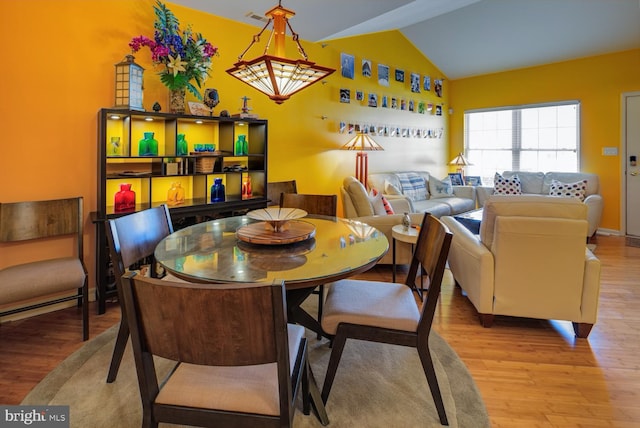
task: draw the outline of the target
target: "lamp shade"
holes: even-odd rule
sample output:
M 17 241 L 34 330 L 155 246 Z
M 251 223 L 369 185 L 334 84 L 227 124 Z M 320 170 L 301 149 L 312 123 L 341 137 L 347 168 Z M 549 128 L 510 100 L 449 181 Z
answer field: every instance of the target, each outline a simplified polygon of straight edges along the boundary
M 336 70 L 334 69 L 317 65 L 309 60 L 300 43 L 298 34 L 294 32 L 288 19 L 296 14 L 292 11 L 284 8 L 280 4 L 265 13 L 269 20 L 260 33 L 254 36 L 249 46 L 239 57 L 234 66 L 226 71 L 227 73 L 267 95 L 278 104 L 282 103 L 292 95 L 331 74 Z M 273 30 L 262 56 L 247 61 L 243 60 L 245 54 L 260 37 L 265 30 L 273 21 Z M 287 27 L 288 27 L 303 59 L 290 59 L 285 56 L 285 40 Z M 270 56 L 267 52 L 272 36 L 274 40 L 275 54 Z
M 467 166 L 472 165 L 464 156 L 462 153 L 459 153 L 454 159 L 449 162 L 450 165 L 463 166 Z
M 385 150 L 385 149 L 372 139 L 369 135 L 359 131 L 356 135 L 343 146 L 342 145 L 341 150 L 373 151 Z

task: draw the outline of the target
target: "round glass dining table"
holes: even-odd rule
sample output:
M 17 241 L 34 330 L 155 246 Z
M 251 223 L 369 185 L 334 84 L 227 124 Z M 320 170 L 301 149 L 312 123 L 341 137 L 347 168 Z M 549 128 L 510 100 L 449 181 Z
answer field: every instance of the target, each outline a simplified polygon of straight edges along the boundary
M 192 282 L 209 283 L 226 283 L 271 282 L 284 279 L 287 292 L 287 302 L 290 321 L 299 323 L 317 332 L 321 332 L 318 322 L 301 308 L 300 304 L 308 297 L 316 286 L 348 277 L 369 270 L 389 250 L 389 243 L 384 233 L 364 223 L 342 218 L 310 215 L 294 221 L 307 222 L 315 227 L 314 236 L 299 242 L 284 244 L 254 244 L 238 238 L 236 231 L 241 227 L 257 222 L 246 216 L 227 217 L 196 224 L 174 232 L 158 243 L 155 252 L 155 260 L 176 277 Z

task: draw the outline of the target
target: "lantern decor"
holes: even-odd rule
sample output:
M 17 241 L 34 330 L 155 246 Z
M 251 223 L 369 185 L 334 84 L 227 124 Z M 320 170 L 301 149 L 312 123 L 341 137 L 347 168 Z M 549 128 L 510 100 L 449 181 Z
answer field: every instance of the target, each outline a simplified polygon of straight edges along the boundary
M 135 63 L 133 55 L 127 55 L 122 62 L 115 64 L 115 108 L 144 111 L 143 104 L 143 75 L 144 69 L 139 65 Z

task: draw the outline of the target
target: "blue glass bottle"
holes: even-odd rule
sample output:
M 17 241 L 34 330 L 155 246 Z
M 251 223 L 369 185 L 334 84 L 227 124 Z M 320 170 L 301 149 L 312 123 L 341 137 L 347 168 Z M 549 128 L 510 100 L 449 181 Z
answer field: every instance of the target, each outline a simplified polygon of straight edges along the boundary
M 225 187 L 223 183 L 221 178 L 214 179 L 214 183 L 211 187 L 211 202 L 225 202 Z

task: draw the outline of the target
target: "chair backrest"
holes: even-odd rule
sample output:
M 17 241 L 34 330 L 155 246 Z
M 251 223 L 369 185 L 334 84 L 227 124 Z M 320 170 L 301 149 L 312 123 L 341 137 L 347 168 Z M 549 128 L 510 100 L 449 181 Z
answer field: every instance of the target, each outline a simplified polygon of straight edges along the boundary
M 418 328 L 418 341 L 427 341 L 431 327 L 445 269 L 452 237 L 447 227 L 437 218 L 426 212 L 422 222 L 406 282 L 408 286 L 415 286 L 416 279 L 422 276 L 418 274 L 418 268 L 423 269 L 428 279 L 428 289 L 425 301 L 423 303 L 421 317 Z
M 121 217 L 107 221 L 107 237 L 116 278 L 120 278 L 129 266 L 147 257 L 152 256 L 157 245 L 162 239 L 174 232 L 169 211 L 167 206 L 163 204 L 157 207 L 137 212 Z M 152 266 L 151 275 L 155 275 L 155 266 Z
M 281 193 L 280 206 L 287 208 L 298 208 L 304 210 L 310 214 L 330 216 L 336 217 L 337 213 L 337 195 L 326 195 Z
M 271 206 L 278 205 L 280 201 L 280 195 L 283 193 L 297 193 L 297 187 L 296 180 L 292 180 L 288 181 L 272 182 L 267 183 L 267 199 L 269 200 L 268 205 Z
M 76 235 L 78 258 L 83 259 L 83 197 L 78 197 L 64 199 L 7 203 L 0 203 L 0 242 L 11 242 L 68 235 Z
M 122 291 L 125 309 L 131 332 L 131 338 L 142 397 L 152 401 L 156 395 L 157 381 L 152 355 L 163 357 L 174 361 L 206 366 L 249 366 L 276 363 L 281 420 L 288 420 L 293 416 L 291 374 L 290 369 L 284 281 L 275 281 L 271 283 L 215 284 L 178 283 L 142 277 L 134 272 L 129 272 L 122 277 Z

